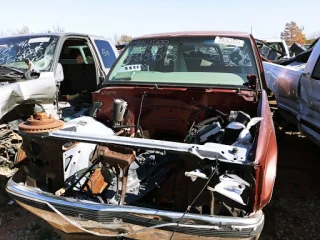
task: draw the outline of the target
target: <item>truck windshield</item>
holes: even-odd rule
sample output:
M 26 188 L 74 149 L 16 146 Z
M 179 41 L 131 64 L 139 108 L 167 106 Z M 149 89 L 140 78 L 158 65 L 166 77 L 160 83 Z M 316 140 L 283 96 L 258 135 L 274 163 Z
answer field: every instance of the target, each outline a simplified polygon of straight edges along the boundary
M 241 86 L 248 81 L 246 77 L 250 74 L 257 75 L 257 68 L 251 44 L 250 39 L 246 38 L 239 38 L 214 36 L 208 37 L 175 37 L 156 39 L 143 39 L 133 40 L 128 46 L 108 76 L 105 85 L 109 82 L 134 83 L 147 83 L 176 85 L 234 85 Z
M 16 37 L 0 38 L 0 65 L 4 66 L 13 67 L 20 69 L 27 69 L 28 67 L 24 60 L 28 58 L 39 71 L 48 71 L 51 67 L 55 49 L 58 40 L 58 36 L 52 36 L 46 35 L 44 36 L 22 36 Z

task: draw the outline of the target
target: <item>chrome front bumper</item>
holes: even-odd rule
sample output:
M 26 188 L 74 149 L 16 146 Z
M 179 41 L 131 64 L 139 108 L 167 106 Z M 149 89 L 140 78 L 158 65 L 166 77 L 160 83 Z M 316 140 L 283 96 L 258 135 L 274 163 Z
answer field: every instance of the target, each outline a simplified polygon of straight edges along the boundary
M 15 182 L 11 178 L 8 182 L 6 188 L 8 194 L 22 206 L 45 220 L 58 229 L 66 233 L 76 233 L 94 235 L 98 237 L 117 237 L 122 236 L 137 239 L 160 239 L 158 238 L 170 239 L 171 234 L 177 224 L 183 213 L 158 210 L 154 209 L 131 206 L 122 206 L 103 204 L 57 196 L 44 192 L 37 188 L 28 187 Z M 173 239 L 186 239 L 237 238 L 250 239 L 260 234 L 263 228 L 264 222 L 264 215 L 262 211 L 258 211 L 250 217 L 246 218 L 219 216 L 212 216 L 193 214 L 186 214 L 177 229 Z

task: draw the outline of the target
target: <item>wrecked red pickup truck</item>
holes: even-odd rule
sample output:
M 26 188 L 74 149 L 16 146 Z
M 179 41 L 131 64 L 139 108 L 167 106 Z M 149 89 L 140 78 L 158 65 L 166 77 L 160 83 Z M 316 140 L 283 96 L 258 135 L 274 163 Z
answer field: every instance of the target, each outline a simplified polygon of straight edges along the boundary
M 64 123 L 40 112 L 20 125 L 20 132 L 23 138 L 23 148 L 28 158 L 20 169 L 9 181 L 6 188 L 9 195 L 23 207 L 47 221 L 54 227 L 65 233 L 88 234 L 104 237 L 124 237 L 136 239 L 186 239 L 239 238 L 250 239 L 259 237 L 264 224 L 263 207 L 270 201 L 276 175 L 277 149 L 274 129 L 266 93 L 264 89 L 265 81 L 261 60 L 252 36 L 244 33 L 224 32 L 187 32 L 144 36 L 133 40 L 124 50 L 106 77 L 103 88 L 92 94 L 93 106 L 90 112 L 91 116 L 83 116 Z

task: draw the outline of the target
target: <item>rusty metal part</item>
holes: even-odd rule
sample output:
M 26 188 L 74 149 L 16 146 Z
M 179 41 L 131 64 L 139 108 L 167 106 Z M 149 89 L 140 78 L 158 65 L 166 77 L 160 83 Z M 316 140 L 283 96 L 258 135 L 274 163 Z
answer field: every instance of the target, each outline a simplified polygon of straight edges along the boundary
M 94 173 L 90 176 L 90 180 L 87 183 L 86 187 L 83 189 L 87 191 L 89 190 L 92 194 L 101 194 L 102 191 L 106 188 L 108 184 L 104 181 L 104 178 L 101 172 L 101 168 L 99 168 L 94 171 Z
M 183 140 L 185 134 L 190 128 L 190 124 L 188 120 L 190 113 L 205 106 L 208 107 L 216 108 L 223 112 L 228 112 L 235 109 L 243 109 L 243 106 L 249 106 L 250 102 L 256 100 L 252 90 L 249 92 L 242 89 L 240 94 L 235 95 L 235 90 L 223 89 L 212 89 L 204 91 L 185 89 L 172 88 L 151 89 L 142 87 L 136 88 L 119 87 L 115 88 L 103 88 L 98 92 L 92 93 L 93 101 L 103 103 L 97 114 L 97 120 L 103 122 L 112 121 L 112 104 L 115 98 L 125 99 L 129 103 L 130 107 L 124 124 L 134 125 L 136 122 L 135 118 L 139 115 L 141 96 L 146 90 L 153 101 L 145 101 L 143 105 L 141 117 L 139 126 L 144 130 L 149 130 L 149 134 L 145 136 L 145 131 L 142 131 L 146 138 L 152 138 L 156 132 L 163 132 L 164 129 L 168 131 L 173 132 Z M 131 126 L 129 136 L 134 137 L 134 127 Z M 204 114 L 199 117 L 204 120 Z M 116 94 L 111 96 L 110 92 Z
M 104 161 L 112 167 L 114 167 L 116 171 L 117 177 L 117 185 L 116 192 L 118 193 L 119 188 L 118 188 L 120 180 L 121 180 L 120 175 L 120 170 L 122 170 L 123 174 L 122 181 L 121 194 L 121 198 L 120 205 L 123 205 L 124 203 L 125 196 L 126 192 L 127 178 L 128 178 L 129 167 L 134 160 L 135 160 L 135 156 L 132 150 L 130 149 L 125 148 L 121 147 L 121 148 L 118 147 L 112 150 L 105 146 L 99 146 L 98 149 L 98 154 L 103 157 Z
M 14 161 L 15 166 L 17 164 L 18 164 L 26 159 L 27 159 L 27 157 L 25 152 L 21 147 L 16 154 Z
M 61 147 L 68 141 L 54 140 L 45 138 L 38 142 L 34 140 L 30 135 L 23 135 L 23 149 L 26 153 L 27 157 L 30 159 L 36 158 L 42 161 L 46 165 L 39 171 L 45 175 L 42 183 L 46 183 L 49 191 L 54 192 L 61 188 L 61 186 L 64 186 L 64 175 L 63 155 L 64 151 Z
M 110 165 L 112 166 L 116 166 L 120 168 L 125 168 L 125 167 L 130 165 L 135 159 L 135 157 L 131 149 L 124 148 L 122 147 L 118 147 L 111 150 L 111 149 L 105 146 L 99 146 L 98 148 L 98 152 L 100 156 L 102 156 L 105 161 L 106 162 Z
M 127 167 L 123 168 L 122 186 L 121 191 L 121 200 L 120 205 L 123 205 L 124 203 L 125 196 L 126 192 L 127 180 L 128 178 L 129 166 L 125 166 Z
M 19 124 L 19 130 L 23 132 L 30 133 L 38 133 L 49 132 L 55 130 L 60 129 L 64 126 L 64 122 L 60 120 L 55 119 L 52 115 L 46 116 L 48 115 L 44 112 L 40 112 L 42 113 L 37 113 L 33 116 L 32 116 L 25 122 Z

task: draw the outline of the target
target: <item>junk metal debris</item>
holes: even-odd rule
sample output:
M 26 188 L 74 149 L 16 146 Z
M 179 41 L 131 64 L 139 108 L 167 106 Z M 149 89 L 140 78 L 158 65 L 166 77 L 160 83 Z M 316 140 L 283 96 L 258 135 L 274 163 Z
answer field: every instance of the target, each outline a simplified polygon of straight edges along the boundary
M 11 168 L 13 165 L 13 161 L 15 158 L 17 153 L 21 147 L 22 143 L 22 137 L 10 128 L 8 124 L 1 124 L 0 127 L 0 151 L 1 161 L 0 159 L 1 164 L 9 165 Z
M 270 61 L 274 61 L 282 59 L 285 57 L 289 57 L 287 53 L 273 47 L 271 44 L 261 40 L 257 39 L 255 39 L 257 46 L 262 57 Z

